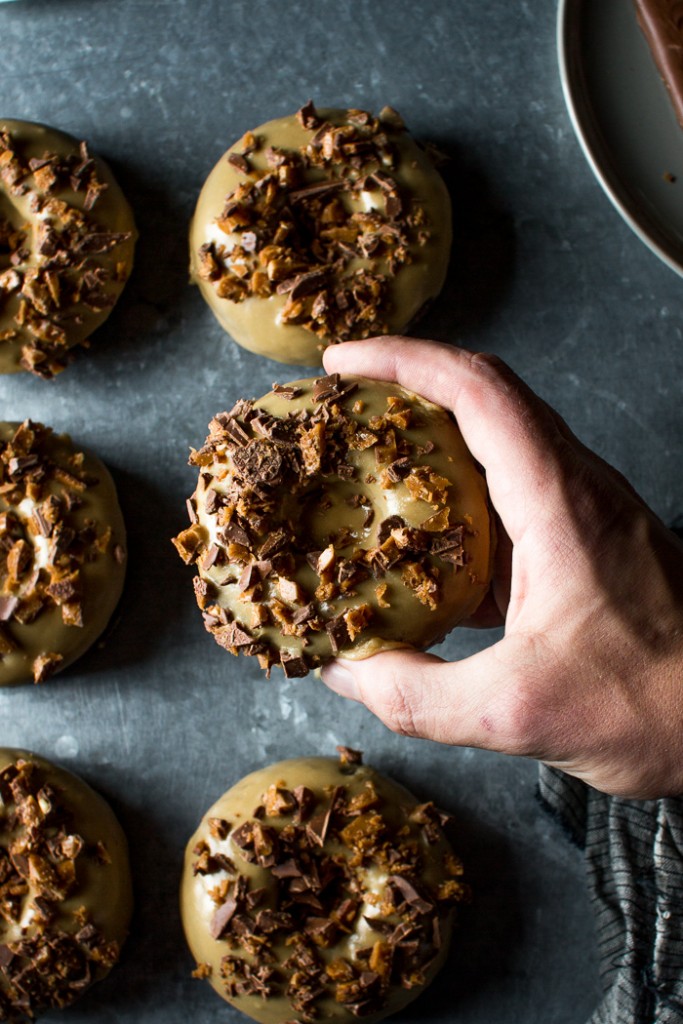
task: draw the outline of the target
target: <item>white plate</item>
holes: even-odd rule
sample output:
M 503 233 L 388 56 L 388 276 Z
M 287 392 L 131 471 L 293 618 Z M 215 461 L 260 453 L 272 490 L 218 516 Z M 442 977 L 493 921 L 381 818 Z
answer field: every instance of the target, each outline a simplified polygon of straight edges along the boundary
M 683 134 L 636 17 L 632 0 L 560 0 L 558 14 L 558 49 L 562 84 L 572 123 L 590 165 L 609 198 L 633 230 L 668 266 L 683 276 Z

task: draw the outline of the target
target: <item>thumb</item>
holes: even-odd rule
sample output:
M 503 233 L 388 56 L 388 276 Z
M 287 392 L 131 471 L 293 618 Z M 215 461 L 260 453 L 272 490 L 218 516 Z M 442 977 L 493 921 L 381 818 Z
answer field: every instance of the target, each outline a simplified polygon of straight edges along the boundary
M 480 747 L 506 753 L 528 754 L 526 739 L 529 732 L 529 703 L 524 699 L 526 673 L 520 669 L 519 652 L 504 638 L 496 644 L 460 662 L 451 663 L 433 655 L 405 650 L 386 651 L 363 660 L 337 660 L 322 668 L 322 681 L 337 694 L 361 702 L 393 731 L 403 735 L 426 738 L 455 745 Z

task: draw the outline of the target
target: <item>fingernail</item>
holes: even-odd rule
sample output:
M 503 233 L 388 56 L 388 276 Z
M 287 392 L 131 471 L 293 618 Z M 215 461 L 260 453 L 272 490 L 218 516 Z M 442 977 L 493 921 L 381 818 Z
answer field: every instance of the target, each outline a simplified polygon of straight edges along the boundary
M 322 669 L 321 673 L 323 681 L 328 687 L 341 696 L 360 702 L 360 694 L 354 676 L 344 664 L 338 661 L 333 661 Z

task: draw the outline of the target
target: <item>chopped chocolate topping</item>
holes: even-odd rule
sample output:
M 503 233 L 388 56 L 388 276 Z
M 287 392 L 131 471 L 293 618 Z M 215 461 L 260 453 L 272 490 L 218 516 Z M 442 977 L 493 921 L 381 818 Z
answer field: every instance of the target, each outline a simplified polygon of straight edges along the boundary
M 416 888 L 408 879 L 393 874 L 389 879 L 389 885 L 397 891 L 401 900 L 406 902 L 420 915 L 428 913 L 434 909 L 434 904 L 420 896 Z
M 340 758 L 340 763 L 342 767 L 353 766 L 357 766 L 363 764 L 363 756 L 362 752 L 345 746 L 337 746 L 337 750 Z
M 301 389 L 290 385 L 283 385 L 276 382 L 272 386 L 272 391 L 276 394 L 288 400 L 292 400 L 301 394 Z
M 27 158 L 23 144 L 10 131 L 0 131 L 0 188 L 10 194 L 27 196 L 38 220 L 34 229 L 34 253 L 30 252 L 23 231 L 10 230 L 7 222 L 0 219 L 0 253 L 7 252 L 12 271 L 0 278 L 1 290 L 17 292 L 20 302 L 15 318 L 17 330 L 8 340 L 22 339 L 20 367 L 47 379 L 62 371 L 68 363 L 70 343 L 65 325 L 70 319 L 79 324 L 83 317 L 82 307 L 97 313 L 114 305 L 117 291 L 129 270 L 124 260 L 114 264 L 102 258 L 132 238 L 130 232 L 105 232 L 93 212 L 101 194 L 109 187 L 100 178 L 97 165 L 91 157 L 76 153 L 65 156 L 47 152 L 42 158 Z M 71 189 L 82 197 L 82 209 L 68 203 L 57 195 Z
M 89 857 L 91 864 L 87 870 L 97 870 L 97 861 L 90 854 L 82 838 L 75 833 L 72 817 L 61 792 L 46 783 L 44 770 L 32 762 L 19 759 L 11 763 L 0 772 L 0 804 L 4 811 L 0 828 L 0 1020 L 17 1021 L 31 1019 L 44 1010 L 68 1006 L 104 967 L 109 969 L 118 958 L 118 944 L 108 940 L 93 920 L 85 923 L 64 904 L 78 897 L 78 864 Z M 2 941 L 7 934 L 13 938 Z
M 312 1024 L 321 1018 L 322 1001 L 331 999 L 357 1016 L 385 1011 L 394 990 L 423 984 L 429 969 L 447 938 L 454 903 L 463 898 L 468 886 L 455 877 L 462 868 L 441 835 L 426 848 L 420 839 L 425 820 L 439 829 L 434 805 L 395 804 L 372 774 L 363 779 L 353 772 L 347 785 L 287 790 L 284 783 L 274 782 L 261 797 L 259 816 L 245 821 L 229 834 L 245 863 L 261 867 L 255 879 L 239 873 L 235 880 L 210 891 L 217 906 L 207 926 L 210 936 L 226 950 L 220 961 L 220 979 L 228 998 L 247 995 L 288 1000 L 300 1021 Z M 347 747 L 338 747 L 341 763 L 346 768 L 360 768 L 362 754 Z M 344 943 L 344 956 L 334 955 L 337 942 L 355 931 L 359 922 L 367 941 Z M 200 846 L 211 859 L 209 841 L 200 841 Z M 378 876 L 386 880 L 378 891 Z
M 59 607 L 64 625 L 80 628 L 84 625 L 84 603 L 83 568 L 109 551 L 117 561 L 126 559 L 122 549 L 114 545 L 111 527 L 89 520 L 84 523 L 72 513 L 82 505 L 82 494 L 97 482 L 83 471 L 83 453 L 64 451 L 54 443 L 51 429 L 27 420 L 6 440 L 0 439 L 0 622 L 7 624 L 4 635 L 8 641 L 15 624 L 26 625 L 39 619 L 44 614 Z M 33 676 L 36 683 L 46 681 L 64 660 L 60 653 L 45 651 L 33 658 Z M 12 649 L 22 644 L 18 630 Z M 0 658 L 6 653 L 0 643 Z
M 229 896 L 227 900 L 216 911 L 211 922 L 210 930 L 211 934 L 214 939 L 220 939 L 225 933 L 229 925 L 237 910 L 237 902 L 234 896 Z
M 349 643 L 350 638 L 346 622 L 342 614 L 324 624 L 329 637 L 332 651 L 335 655 L 339 653 L 345 645 Z
M 297 112 L 297 118 L 303 127 L 308 130 L 314 130 L 318 128 L 321 122 L 311 99 Z
M 405 130 L 398 117 L 384 122 L 364 111 L 349 110 L 338 125 L 325 120 L 310 101 L 297 112 L 297 120 L 310 137 L 300 149 L 267 149 L 267 169 L 257 171 L 244 153 L 233 150 L 227 159 L 240 175 L 239 183 L 227 197 L 216 222 L 231 241 L 204 243 L 198 253 L 199 277 L 211 282 L 219 297 L 238 303 L 250 297 L 287 296 L 279 316 L 282 323 L 298 324 L 328 342 L 385 333 L 391 282 L 400 268 L 412 262 L 413 254 L 429 237 L 427 218 L 421 202 L 407 194 L 393 175 L 400 158 L 396 140 Z M 373 203 L 368 210 L 363 193 L 372 193 Z
M 308 674 L 309 668 L 308 664 L 303 656 L 299 656 L 283 651 L 281 654 L 281 665 L 287 678 L 300 678 Z
M 190 458 L 201 469 L 198 488 L 191 500 L 191 525 L 173 540 L 184 562 L 197 564 L 207 586 L 195 590 L 207 629 L 228 650 L 257 656 L 266 673 L 278 663 L 288 678 L 296 678 L 368 637 L 382 609 L 392 608 L 388 581 L 412 594 L 427 610 L 439 608 L 443 572 L 453 573 L 466 564 L 464 541 L 469 525 L 451 522 L 448 492 L 452 482 L 417 460 L 416 445 L 408 429 L 416 426 L 415 410 L 401 393 L 387 393 L 385 413 L 358 419 L 367 403 L 352 398 L 359 384 L 331 373 L 308 385 L 309 404 L 278 416 L 247 401 L 239 401 L 231 411 L 214 416 L 205 445 Z M 360 514 L 328 535 L 326 548 L 312 550 L 308 531 L 302 528 L 310 508 L 321 515 L 333 507 L 333 488 L 338 478 L 358 480 L 357 489 L 343 501 Z M 416 508 L 411 526 L 401 514 L 388 516 L 371 532 L 375 514 L 364 488 L 375 482 L 375 475 L 357 472 L 369 449 L 381 475 L 380 487 L 401 489 Z M 289 401 L 307 391 L 302 385 L 274 385 L 273 392 Z M 320 654 L 320 636 L 327 636 L 330 651 Z M 239 594 L 239 609 L 234 603 L 233 593 Z

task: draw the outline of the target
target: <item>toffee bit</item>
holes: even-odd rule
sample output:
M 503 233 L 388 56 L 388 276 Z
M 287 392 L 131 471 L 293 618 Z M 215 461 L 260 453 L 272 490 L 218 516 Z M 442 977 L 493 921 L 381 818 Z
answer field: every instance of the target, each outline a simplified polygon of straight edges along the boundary
M 197 489 L 190 501 L 197 520 L 173 540 L 184 562 L 197 565 L 202 582 L 195 587 L 206 627 L 218 643 L 234 654 L 255 655 L 266 673 L 279 664 L 287 678 L 298 678 L 367 639 L 395 637 L 393 618 L 408 591 L 431 613 L 451 594 L 458 567 L 468 565 L 455 586 L 472 576 L 464 539 L 478 535 L 470 515 L 462 523 L 452 523 L 451 479 L 438 472 L 448 461 L 439 455 L 434 466 L 414 463 L 416 430 L 431 429 L 412 414 L 419 405 L 394 385 L 378 385 L 378 394 L 344 402 L 360 382 L 333 374 L 290 386 L 274 383 L 272 393 L 259 401 L 238 401 L 231 411 L 214 417 L 204 445 L 191 460 L 200 468 Z M 366 469 L 380 465 L 397 492 L 387 501 L 375 476 Z M 431 616 L 414 607 L 427 631 L 434 631 Z M 376 508 L 400 508 L 403 514 L 377 516 Z M 361 419 L 351 410 L 360 402 L 364 412 Z
M 196 251 L 197 277 L 211 284 L 219 298 L 234 303 L 286 294 L 287 300 L 278 313 L 280 324 L 297 324 L 322 341 L 320 345 L 387 332 L 386 316 L 392 311 L 391 284 L 397 273 L 416 259 L 431 233 L 424 208 L 397 170 L 404 156 L 397 140 L 404 130 L 398 119 L 383 124 L 366 111 L 348 110 L 337 125 L 326 121 L 309 100 L 296 114 L 297 123 L 311 136 L 300 148 L 266 147 L 266 169 L 256 170 L 247 158 L 252 144 L 237 143 L 226 159 L 241 174 L 238 183 L 225 198 L 223 209 L 216 219 L 219 228 L 235 240 L 228 260 L 216 244 L 203 242 Z M 364 212 L 358 209 L 358 196 L 365 189 L 380 194 L 380 201 Z
M 229 833 L 230 827 L 229 822 L 222 818 L 217 817 L 213 817 L 208 820 L 209 831 L 212 836 L 220 840 L 225 840 Z
M 314 130 L 318 128 L 321 122 L 316 111 L 312 100 L 308 100 L 306 104 L 297 111 L 297 119 L 303 128 L 307 130 Z
M 208 880 L 204 884 L 214 907 L 206 921 L 205 899 L 199 901 L 205 929 L 223 947 L 217 958 L 222 989 L 229 1001 L 245 995 L 288 998 L 299 1020 L 312 1024 L 325 1012 L 330 997 L 356 1015 L 385 1012 L 399 989 L 423 985 L 437 953 L 448 943 L 453 906 L 466 897 L 467 884 L 450 871 L 449 864 L 457 859 L 443 839 L 428 847 L 421 840 L 419 817 L 431 817 L 430 805 L 415 805 L 408 795 L 404 804 L 372 769 L 361 769 L 361 752 L 339 746 L 344 783 L 338 783 L 339 769 L 324 769 L 331 774 L 328 786 L 319 780 L 315 790 L 300 786 L 291 790 L 271 772 L 258 811 L 269 814 L 268 825 L 255 816 L 243 822 L 231 837 L 242 858 L 252 867 L 220 891 Z M 224 805 L 230 816 L 235 809 L 228 798 Z M 202 853 L 208 852 L 208 844 L 202 840 Z
M 3 809 L 0 824 L 0 913 L 16 938 L 0 946 L 0 1019 L 7 1020 L 32 1019 L 47 1009 L 65 1007 L 118 959 L 119 945 L 89 919 L 89 910 L 74 902 L 85 893 L 80 890 L 75 861 L 84 854 L 84 841 L 75 831 L 75 812 L 91 813 L 83 794 L 51 783 L 49 765 L 16 758 L 0 772 L 0 805 Z M 88 868 L 91 888 L 101 887 L 97 864 Z
M 82 306 L 99 314 L 113 305 L 130 268 L 129 259 L 101 258 L 132 239 L 132 231 L 112 232 L 105 230 L 92 213 L 100 196 L 110 186 L 100 178 L 101 170 L 89 155 L 83 156 L 83 146 L 69 154 L 46 153 L 41 157 L 29 157 L 31 138 L 24 140 L 7 131 L 0 131 L 0 190 L 25 196 L 33 224 L 33 243 L 24 245 L 24 232 L 11 231 L 6 238 L 5 224 L 0 222 L 0 246 L 8 251 L 13 277 L 3 276 L 3 288 L 21 289 L 21 301 L 15 319 L 18 329 L 10 340 L 16 343 L 19 366 L 43 378 L 49 378 L 62 371 L 69 362 L 68 350 L 74 343 L 63 326 L 70 321 L 78 332 L 83 321 Z M 65 200 L 69 189 L 77 196 Z M 75 344 L 86 345 L 76 334 Z M 125 221 L 127 216 L 119 210 L 119 219 Z
M 63 660 L 63 655 L 55 652 L 48 652 L 40 655 L 34 659 L 32 666 L 34 683 L 39 684 L 46 682 L 57 670 Z
M 336 749 L 339 755 L 340 764 L 342 767 L 363 765 L 363 755 L 361 751 L 355 750 L 349 747 L 338 745 Z

